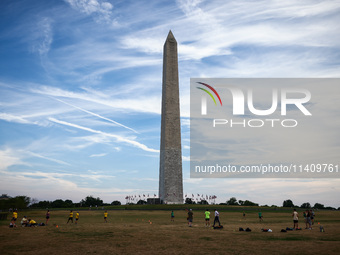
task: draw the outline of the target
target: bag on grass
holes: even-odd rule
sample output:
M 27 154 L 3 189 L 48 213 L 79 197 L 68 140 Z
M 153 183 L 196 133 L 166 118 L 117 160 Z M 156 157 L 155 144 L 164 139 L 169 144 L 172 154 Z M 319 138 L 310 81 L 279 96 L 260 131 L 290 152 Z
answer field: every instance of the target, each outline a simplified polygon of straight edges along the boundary
M 222 229 L 223 228 L 222 224 L 221 226 L 215 226 L 212 228 L 217 229 Z

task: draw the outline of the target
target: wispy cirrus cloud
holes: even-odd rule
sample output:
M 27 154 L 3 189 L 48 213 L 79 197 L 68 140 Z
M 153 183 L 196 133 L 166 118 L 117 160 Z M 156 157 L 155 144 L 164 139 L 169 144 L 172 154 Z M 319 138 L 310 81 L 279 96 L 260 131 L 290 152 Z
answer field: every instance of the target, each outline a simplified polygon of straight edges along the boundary
M 11 148 L 8 147 L 1 150 L 0 148 L 0 171 L 4 171 L 8 169 L 7 168 L 13 165 L 20 165 L 25 164 L 22 160 L 19 154 L 15 153 Z
M 25 151 L 25 153 L 26 153 L 34 157 L 35 157 L 47 160 L 53 162 L 64 165 L 66 165 L 70 166 L 70 164 L 64 161 L 56 159 L 49 157 L 36 153 L 28 151 Z
M 32 50 L 34 52 L 38 52 L 40 56 L 46 55 L 49 51 L 52 43 L 53 41 L 53 34 L 52 23 L 53 23 L 52 19 L 48 17 L 45 17 L 38 21 L 38 22 L 31 36 L 32 42 L 33 43 Z
M 91 157 L 103 157 L 107 155 L 107 153 L 102 153 L 100 154 L 93 154 L 89 156 Z
M 70 106 L 82 111 L 99 118 L 110 122 L 116 124 L 114 125 L 120 126 L 134 132 L 138 134 L 139 133 L 135 130 L 122 124 L 108 118 L 104 117 L 100 115 L 84 109 L 80 107 L 73 105 L 62 100 L 55 98 L 54 99 L 56 100 Z
M 107 23 L 113 25 L 116 23 L 114 19 L 113 20 L 113 16 L 112 12 L 113 6 L 110 2 L 101 0 L 64 0 L 67 2 L 71 5 L 71 7 L 78 11 L 79 11 L 88 15 L 93 15 L 95 21 L 99 23 Z
M 32 124 L 32 123 L 23 117 L 21 116 L 16 116 L 12 114 L 6 113 L 0 113 L 0 119 L 3 120 L 10 122 L 20 123 L 21 124 Z
M 35 93 L 40 94 L 46 95 L 54 97 L 62 97 L 75 99 L 79 99 L 119 109 L 123 111 L 144 112 L 155 113 L 160 114 L 160 97 L 155 95 L 151 95 L 148 97 L 141 97 L 137 95 L 132 97 L 122 98 L 116 98 L 114 101 L 113 98 L 104 98 L 96 96 L 95 95 L 86 93 L 86 92 L 82 93 L 61 89 L 56 87 L 46 86 L 39 86 L 39 88 L 33 88 L 31 91 Z M 157 107 L 154 106 L 157 105 Z
M 157 150 L 150 148 L 145 145 L 138 142 L 118 135 L 107 133 L 89 128 L 85 127 L 75 124 L 63 121 L 50 117 L 49 120 L 55 123 L 63 125 L 72 127 L 83 130 L 93 133 L 100 134 L 108 137 L 115 138 L 117 142 L 121 142 L 126 143 L 133 146 L 149 152 L 159 152 L 159 150 Z

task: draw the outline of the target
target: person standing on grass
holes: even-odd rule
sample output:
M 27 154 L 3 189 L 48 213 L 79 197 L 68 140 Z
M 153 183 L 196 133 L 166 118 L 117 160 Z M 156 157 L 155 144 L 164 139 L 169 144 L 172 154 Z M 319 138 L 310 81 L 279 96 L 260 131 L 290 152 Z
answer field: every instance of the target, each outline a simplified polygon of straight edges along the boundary
M 50 218 L 50 212 L 51 211 L 47 210 L 46 217 L 46 225 L 47 225 Z
M 259 216 L 259 221 L 262 222 L 263 222 L 263 218 L 261 210 L 258 214 Z
M 247 218 L 246 217 L 246 215 L 244 211 L 243 213 L 243 219 Z
M 314 224 L 314 220 L 315 214 L 314 210 L 311 209 L 310 211 L 311 213 L 311 220 L 313 226 Z
M 172 209 L 171 214 L 171 220 L 173 223 L 174 219 L 174 211 Z
M 294 223 L 293 229 L 298 229 L 298 213 L 295 208 L 292 215 L 293 219 L 293 223 Z
M 77 211 L 75 219 L 75 224 L 77 224 L 79 219 L 79 212 Z
M 68 224 L 70 220 L 73 224 L 73 212 L 74 211 L 70 210 L 69 217 L 67 223 Z
M 107 223 L 107 220 L 108 214 L 106 210 L 104 213 L 104 222 Z
M 191 208 L 188 213 L 188 217 L 187 218 L 189 227 L 192 227 L 193 217 L 193 213 Z
M 210 227 L 210 213 L 209 209 L 206 209 L 205 214 L 205 225 L 206 227 Z
M 307 221 L 306 225 L 306 229 L 307 229 L 311 230 L 312 228 L 311 215 L 310 210 L 306 210 L 306 223 Z
M 221 226 L 219 218 L 219 211 L 218 213 L 217 209 L 215 209 L 215 216 L 214 220 L 213 227 L 215 227 L 215 225 L 218 221 L 219 226 Z
M 13 227 L 17 227 L 15 223 L 17 219 L 18 215 L 17 210 L 14 210 L 12 216 L 11 222 L 13 226 Z

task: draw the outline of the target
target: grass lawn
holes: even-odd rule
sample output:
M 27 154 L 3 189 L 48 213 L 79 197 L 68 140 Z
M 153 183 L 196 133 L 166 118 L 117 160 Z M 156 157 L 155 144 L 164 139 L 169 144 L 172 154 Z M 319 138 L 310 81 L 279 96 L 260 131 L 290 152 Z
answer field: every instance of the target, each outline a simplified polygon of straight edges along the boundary
M 220 230 L 205 227 L 204 210 L 194 210 L 194 218 L 193 227 L 188 227 L 186 219 L 187 212 L 183 210 L 175 210 L 175 222 L 170 221 L 170 210 L 109 210 L 108 223 L 104 223 L 103 215 L 104 211 L 100 209 L 79 211 L 80 217 L 78 224 L 66 224 L 69 212 L 68 210 L 51 210 L 51 217 L 48 226 L 25 228 L 21 227 L 13 228 L 8 227 L 10 220 L 0 221 L 0 254 L 138 254 L 274 254 L 339 254 L 340 248 L 340 211 L 317 211 L 313 230 L 305 230 L 305 225 L 303 221 L 302 213 L 299 209 L 300 219 L 300 226 L 304 230 L 283 233 L 279 230 L 294 226 L 290 211 L 263 211 L 264 222 L 259 223 L 257 210 L 246 211 L 246 218 L 243 220 L 242 211 L 220 211 L 220 219 L 224 228 Z M 31 211 L 19 212 L 18 225 L 24 215 L 38 222 L 45 222 L 45 210 L 35 210 Z M 252 232 L 239 232 L 239 227 L 245 228 L 249 227 Z M 274 231 L 270 233 L 262 232 L 260 228 L 269 228 Z M 320 225 L 324 226 L 325 232 L 321 233 L 318 229 Z M 213 208 L 209 206 L 211 212 L 213 216 Z

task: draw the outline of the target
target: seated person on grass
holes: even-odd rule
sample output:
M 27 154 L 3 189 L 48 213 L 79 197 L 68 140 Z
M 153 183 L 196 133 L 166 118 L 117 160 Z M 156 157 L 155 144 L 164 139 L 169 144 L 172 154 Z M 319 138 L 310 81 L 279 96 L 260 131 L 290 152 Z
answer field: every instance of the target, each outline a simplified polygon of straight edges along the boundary
M 29 221 L 28 224 L 29 227 L 36 226 L 39 224 L 35 223 L 37 222 L 31 219 L 27 220 Z
M 26 216 L 24 216 L 21 221 L 21 226 L 23 227 L 27 227 L 28 223 L 28 220 Z

